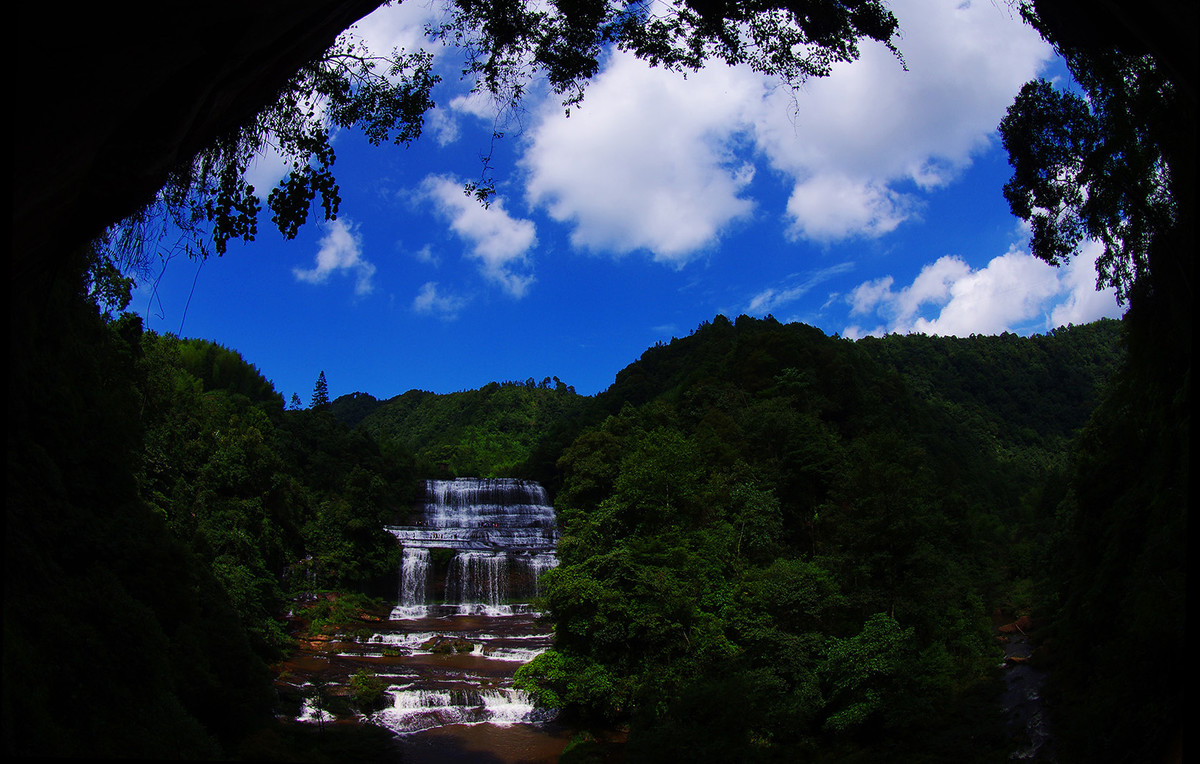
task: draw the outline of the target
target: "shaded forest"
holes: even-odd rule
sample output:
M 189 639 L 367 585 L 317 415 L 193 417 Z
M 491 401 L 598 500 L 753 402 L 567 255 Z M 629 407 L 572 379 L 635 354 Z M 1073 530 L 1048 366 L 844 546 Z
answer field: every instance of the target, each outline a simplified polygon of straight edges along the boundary
M 1086 464 L 1088 436 L 1119 389 L 1125 354 L 1122 323 L 1108 320 L 1027 338 L 891 336 L 850 342 L 803 325 L 718 316 L 686 337 L 649 349 L 599 396 L 581 397 L 559 380 L 497 383 L 448 395 L 413 391 L 384 402 L 362 392 L 291 410 L 252 363 L 219 344 L 145 332 L 136 316 L 102 316 L 93 305 L 63 331 L 87 331 L 96 354 L 69 367 L 71 384 L 43 390 L 47 423 L 66 406 L 95 419 L 92 429 L 41 431 L 81 468 L 50 485 L 32 480 L 38 447 L 11 454 L 5 597 L 6 745 L 14 752 L 60 755 L 235 757 L 256 753 L 305 758 L 276 740 L 271 669 L 295 644 L 287 614 L 299 610 L 318 626 L 352 619 L 356 608 L 394 598 L 399 548 L 383 528 L 411 505 L 420 479 L 473 471 L 538 479 L 553 490 L 561 528 L 560 567 L 546 576 L 546 606 L 556 625 L 555 645 L 518 674 L 528 692 L 580 725 L 628 727 L 630 760 L 689 756 L 710 760 L 795 758 L 836 761 L 867 754 L 954 761 L 965 749 L 1004 757 L 1010 743 L 996 708 L 998 651 L 991 619 L 1032 613 L 1053 624 L 1076 568 L 1078 502 L 1071 473 Z M 1062 674 L 1067 677 L 1082 635 L 1061 626 L 1046 642 L 1065 645 Z M 1143 612 L 1137 628 L 1172 634 L 1174 610 Z M 730 723 L 725 710 L 731 702 L 747 710 Z M 105 433 L 103 449 L 87 433 Z
M 1071 442 L 1121 357 L 1118 322 L 1108 321 L 1037 337 L 889 337 L 849 343 L 803 325 L 719 316 L 686 338 L 649 350 L 596 400 L 605 417 L 579 434 L 559 460 L 560 567 L 546 575 L 546 603 L 556 623 L 555 648 L 519 671 L 517 679 L 544 701 L 586 719 L 624 720 L 631 725 L 630 760 L 657 760 L 680 755 L 699 760 L 846 760 L 861 756 L 937 761 L 1006 759 L 1011 746 L 995 705 L 998 652 L 991 616 L 1012 620 L 1043 605 L 1054 574 L 1052 560 Z
M 629 728 L 628 758 L 922 760 L 1003 757 L 1007 742 L 995 716 L 991 614 L 1030 612 L 1050 675 L 1058 758 L 1072 761 L 1181 759 L 1195 199 L 1195 4 L 1036 0 L 1021 11 L 1063 57 L 1086 98 L 1040 83 L 1026 84 L 1000 128 L 1015 174 L 1004 190 L 1015 214 L 1031 223 L 1034 254 L 1061 264 L 1086 236 L 1106 244 L 1098 276 L 1129 301 L 1127 318 L 1035 337 L 833 339 L 810 327 L 719 317 L 620 371 L 608 392 L 582 401 L 555 385 L 507 383 L 445 397 L 414 393 L 377 405 L 363 396 L 291 411 L 254 366 L 228 347 L 145 332 L 137 319 L 101 308 L 128 288 L 100 237 L 162 197 L 206 222 L 214 244 L 254 235 L 258 209 L 242 175 L 260 129 L 304 82 L 333 86 L 340 124 L 403 143 L 418 133 L 431 81 L 417 59 L 405 88 L 367 93 L 382 112 L 312 68 L 343 28 L 378 3 L 316 3 L 312 8 L 181 3 L 150 19 L 141 8 L 78 8 L 70 19 L 21 18 L 22 29 L 56 29 L 63 54 L 46 59 L 41 34 L 19 34 L 18 121 L 10 291 L 2 717 L 6 754 L 97 758 L 320 758 L 275 720 L 270 664 L 291 649 L 285 614 L 300 607 L 314 624 L 341 619 L 370 596 L 388 597 L 396 547 L 381 529 L 430 470 L 503 472 L 541 479 L 554 493 L 564 536 L 545 602 L 556 624 L 556 644 L 521 673 L 538 701 L 580 721 Z M 795 22 L 766 28 L 757 65 L 792 82 L 856 55 L 860 38 L 891 44 L 898 24 L 880 3 L 776 3 L 685 4 L 675 26 L 607 16 L 599 4 L 563 2 L 562 23 L 522 29 L 495 4 L 458 2 L 448 32 L 477 33 L 473 75 L 502 91 L 533 53 L 556 92 L 577 104 L 607 37 L 679 70 L 751 56 L 736 33 L 758 13 Z M 294 233 L 318 192 L 327 217 L 337 210 L 328 143 L 303 141 L 302 172 L 272 197 L 277 224 Z M 814 58 L 795 58 L 793 29 L 816 46 Z

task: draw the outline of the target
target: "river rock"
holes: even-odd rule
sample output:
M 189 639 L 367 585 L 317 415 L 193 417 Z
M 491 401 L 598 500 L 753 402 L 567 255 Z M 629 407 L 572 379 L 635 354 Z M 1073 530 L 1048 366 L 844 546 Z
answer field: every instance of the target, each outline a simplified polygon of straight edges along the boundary
M 444 635 L 438 635 L 421 644 L 421 649 L 428 650 L 434 653 L 458 653 L 471 652 L 474 648 L 474 644 L 469 640 L 457 637 L 451 637 Z

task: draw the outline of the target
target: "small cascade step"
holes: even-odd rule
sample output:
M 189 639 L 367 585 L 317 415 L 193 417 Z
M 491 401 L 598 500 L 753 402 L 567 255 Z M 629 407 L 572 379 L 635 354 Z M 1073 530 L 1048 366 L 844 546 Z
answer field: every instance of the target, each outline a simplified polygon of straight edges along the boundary
M 509 688 L 500 688 L 484 690 L 462 687 L 420 688 L 397 686 L 388 690 L 393 699 L 392 706 L 375 713 L 372 721 L 398 733 L 409 733 L 451 724 L 468 724 L 485 722 L 500 723 L 515 723 L 529 720 L 536 713 L 527 695 L 521 691 Z

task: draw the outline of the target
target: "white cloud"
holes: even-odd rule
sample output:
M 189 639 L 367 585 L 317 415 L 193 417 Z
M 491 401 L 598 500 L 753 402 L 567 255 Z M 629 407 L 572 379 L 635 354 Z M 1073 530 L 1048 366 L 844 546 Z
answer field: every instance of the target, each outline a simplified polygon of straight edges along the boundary
M 1032 78 L 1053 56 L 1050 47 L 1009 8 L 992 3 L 961 3 L 956 0 L 897 0 L 890 4 L 900 23 L 899 45 L 908 71 L 880 45 L 864 45 L 859 61 L 835 66 L 829 78 L 810 81 L 793 102 L 791 94 L 776 92 L 759 115 L 755 136 L 772 165 L 793 178 L 796 184 L 788 209 L 793 237 L 826 240 L 856 235 L 877 236 L 891 231 L 917 209 L 917 192 L 950 184 L 970 163 L 973 154 L 988 148 L 997 125 L 1022 84 Z M 778 118 L 777 114 L 791 104 L 796 111 L 794 125 Z
M 463 184 L 447 176 L 429 175 L 422 184 L 421 193 L 434 204 L 436 210 L 450 225 L 455 234 L 470 246 L 469 255 L 478 260 L 482 274 L 498 284 L 514 298 L 523 297 L 535 279 L 528 271 L 530 267 L 528 253 L 537 243 L 535 226 L 531 221 L 514 218 L 508 214 L 501 199 L 494 199 L 487 208 L 465 193 Z
M 433 250 L 432 246 L 427 244 L 412 255 L 418 261 L 432 266 L 436 268 L 440 265 L 440 258 Z
M 680 266 L 717 242 L 725 229 L 751 215 L 756 206 L 748 191 L 755 167 L 736 155 L 764 161 L 792 186 L 784 230 L 791 238 L 830 241 L 857 236 L 877 237 L 891 232 L 921 209 L 920 193 L 953 182 L 978 153 L 991 145 L 996 127 L 1022 83 L 1034 77 L 1053 56 L 1050 47 L 1005 4 L 950 0 L 896 0 L 891 4 L 901 26 L 900 47 L 908 70 L 882 45 L 864 43 L 859 61 L 835 66 L 830 78 L 811 80 L 797 93 L 744 69 L 714 65 L 688 78 L 650 67 L 626 54 L 613 54 L 588 89 L 582 108 L 565 120 L 557 103 L 545 106 L 530 134 L 523 161 L 530 200 L 573 228 L 572 241 L 578 247 L 618 254 L 646 248 L 659 260 Z
M 912 196 L 900 194 L 872 181 L 861 181 L 833 173 L 827 173 L 814 176 L 796 184 L 787 204 L 787 212 L 792 221 L 787 231 L 791 237 L 822 241 L 836 240 L 856 235 L 876 237 L 890 232 L 906 219 L 916 203 Z
M 415 312 L 436 315 L 444 320 L 454 320 L 463 307 L 470 301 L 466 297 L 443 293 L 439 291 L 437 282 L 426 282 L 413 300 L 412 307 Z
M 680 267 L 715 246 L 730 228 L 752 217 L 759 206 L 749 186 L 765 164 L 791 188 L 781 229 L 791 239 L 827 242 L 856 237 L 879 237 L 894 231 L 922 209 L 922 192 L 952 183 L 994 139 L 995 128 L 1022 83 L 1035 76 L 1053 56 L 1050 47 L 1004 3 L 949 0 L 895 0 L 890 4 L 900 22 L 899 46 L 908 69 L 880 44 L 863 43 L 859 61 L 835 66 L 831 77 L 811 80 L 796 93 L 744 68 L 715 64 L 688 77 L 650 67 L 626 53 L 613 52 L 589 86 L 581 109 L 565 120 L 558 98 L 550 94 L 539 107 L 530 99 L 534 123 L 521 142 L 528 200 L 571 228 L 573 246 L 618 256 L 642 249 L 661 262 Z M 356 25 L 353 32 L 376 52 L 424 49 L 437 53 L 439 71 L 458 68 L 457 53 L 432 44 L 423 29 L 442 13 L 439 3 L 406 2 L 381 8 Z M 497 108 L 487 95 L 462 95 L 464 85 L 448 75 L 442 106 L 430 113 L 427 127 L 441 146 L 459 139 L 461 117 L 495 122 Z M 516 295 L 529 285 L 511 270 L 480 253 L 486 271 Z M 281 177 L 281 168 L 264 158 L 261 169 L 265 188 Z
M 490 94 L 481 91 L 464 93 L 450 98 L 447 106 L 435 108 L 427 114 L 426 121 L 439 145 L 444 147 L 457 141 L 462 134 L 460 117 L 467 117 L 489 124 L 494 132 L 502 132 L 505 111 Z
M 299 280 L 314 284 L 325 284 L 332 274 L 340 272 L 353 273 L 356 277 L 355 293 L 360 296 L 368 294 L 373 290 L 372 279 L 376 270 L 376 266 L 363 258 L 361 237 L 354 226 L 347 219 L 343 218 L 323 225 L 325 234 L 320 241 L 314 267 L 310 269 L 293 268 L 293 274 Z
M 420 50 L 436 53 L 442 49 L 441 45 L 424 33 L 427 26 L 436 24 L 442 12 L 440 3 L 412 1 L 382 5 L 350 27 L 346 34 L 351 38 L 362 42 L 375 54 L 386 55 L 397 49 L 410 53 Z
M 958 279 L 945 281 L 950 299 L 944 303 L 938 317 L 931 319 L 917 317 L 912 326 L 915 331 L 928 334 L 964 336 L 973 333 L 993 335 L 1015 328 L 1020 324 L 1045 314 L 1047 303 L 1061 292 L 1058 275 L 1050 266 L 1022 252 L 1011 251 L 994 259 L 983 269 L 963 274 Z
M 857 325 L 850 325 L 845 328 L 840 336 L 853 340 L 868 336 L 882 336 L 888 333 L 886 328 L 882 325 L 878 325 L 871 329 L 864 329 Z
M 802 275 L 794 274 L 786 279 L 780 285 L 766 288 L 752 297 L 744 312 L 751 315 L 765 315 L 798 300 L 822 282 L 853 269 L 855 263 L 845 262 Z
M 493 122 L 499 118 L 502 110 L 501 106 L 492 95 L 484 91 L 477 91 L 460 95 L 451 99 L 449 106 L 452 111 L 459 114 L 468 115 L 484 121 L 489 121 Z
M 522 164 L 527 171 L 527 193 L 532 203 L 545 206 L 554 219 L 573 225 L 572 243 L 579 248 L 621 254 L 644 248 L 660 261 L 679 266 L 715 242 L 726 225 L 750 215 L 754 204 L 742 195 L 753 176 L 753 166 L 735 158 L 733 149 L 746 125 L 744 110 L 759 94 L 760 82 L 738 70 L 715 66 L 683 79 L 680 75 L 649 67 L 626 53 L 613 53 L 602 73 L 590 84 L 582 107 L 566 119 L 559 104 L 548 104 L 530 134 Z
M 457 121 L 442 108 L 435 108 L 426 114 L 426 129 L 433 134 L 436 141 L 440 146 L 446 146 L 457 141 L 460 135 L 460 127 Z
M 270 191 L 289 173 L 290 165 L 273 146 L 267 145 L 253 157 L 245 175 L 247 182 L 255 189 L 255 194 L 261 202 L 268 198 Z
M 851 293 L 847 299 L 851 306 L 851 315 L 865 314 L 872 312 L 891 295 L 891 287 L 894 282 L 893 276 L 885 276 L 859 285 Z
M 842 335 L 853 338 L 891 332 L 962 336 L 1034 329 L 1044 331 L 1070 323 L 1086 323 L 1104 317 L 1118 317 L 1123 313 L 1111 289 L 1096 291 L 1094 265 L 1101 248 L 1091 244 L 1067 266 L 1059 270 L 1016 248 L 991 260 L 984 268 L 973 270 L 958 256 L 945 256 L 924 267 L 910 285 L 896 290 L 891 275 L 858 285 L 847 298 L 851 317 L 883 319 L 874 329 L 864 330 L 857 324 L 846 327 Z
M 1103 244 L 1090 240 L 1084 246 L 1082 251 L 1066 265 L 1062 280 L 1065 288 L 1069 290 L 1065 300 L 1055 307 L 1051 315 L 1051 323 L 1054 327 L 1087 323 L 1102 316 L 1115 317 L 1120 314 L 1113 312 L 1112 304 L 1115 299 L 1115 290 L 1110 287 L 1100 290 L 1096 289 L 1097 276 L 1094 262 L 1103 252 Z

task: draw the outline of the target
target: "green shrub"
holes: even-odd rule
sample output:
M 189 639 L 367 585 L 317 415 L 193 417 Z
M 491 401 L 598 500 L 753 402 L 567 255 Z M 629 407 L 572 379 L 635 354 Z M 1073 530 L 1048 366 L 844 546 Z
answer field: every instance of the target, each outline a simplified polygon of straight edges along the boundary
M 360 669 L 349 679 L 349 694 L 351 701 L 356 708 L 365 713 L 385 707 L 388 696 L 386 694 L 386 685 L 383 680 L 373 674 L 368 673 L 365 669 Z

